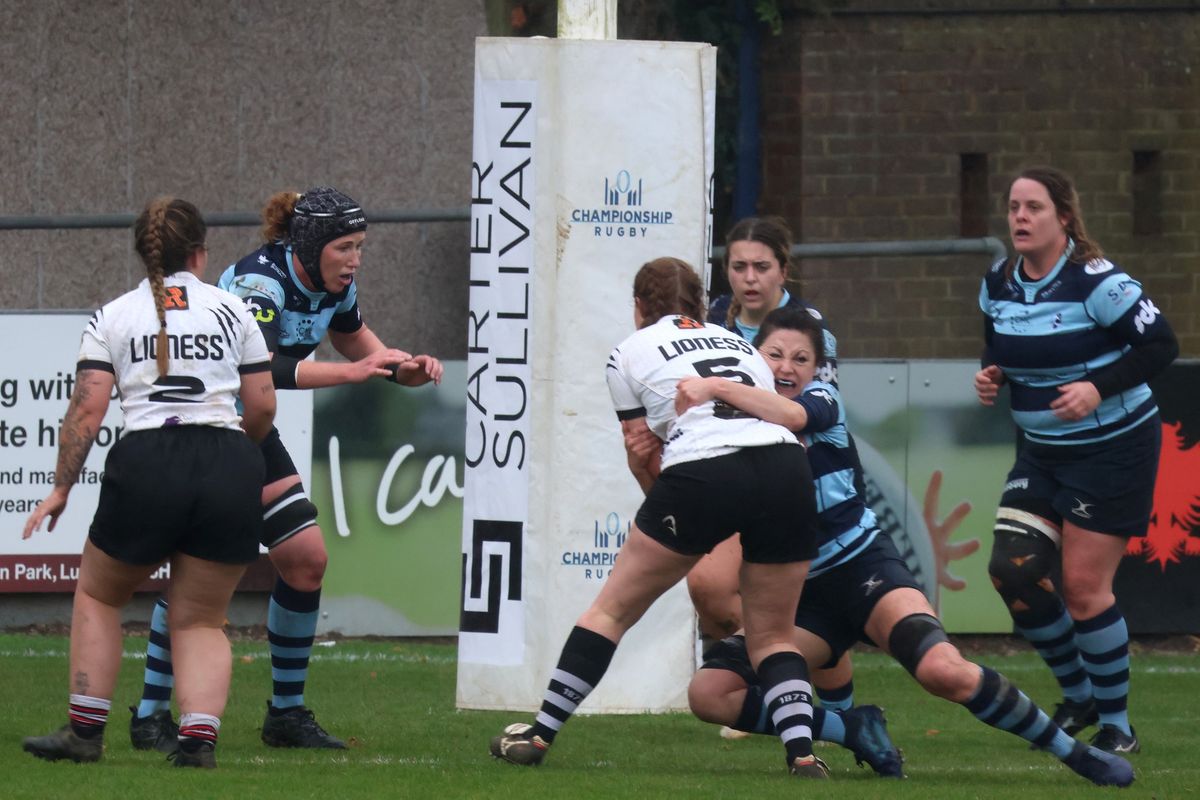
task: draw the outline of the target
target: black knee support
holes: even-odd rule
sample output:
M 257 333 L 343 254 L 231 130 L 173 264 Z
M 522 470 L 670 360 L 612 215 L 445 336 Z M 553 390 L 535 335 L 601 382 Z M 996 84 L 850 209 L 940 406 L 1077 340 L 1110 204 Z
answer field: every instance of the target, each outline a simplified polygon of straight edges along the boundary
M 308 498 L 302 485 L 298 483 L 291 487 L 264 509 L 263 516 L 263 536 L 262 543 L 269 548 L 275 547 L 306 528 L 317 525 L 318 509 Z
M 888 647 L 893 658 L 915 677 L 918 665 L 928 651 L 937 644 L 949 641 L 940 620 L 933 616 L 923 613 L 916 613 L 905 617 L 895 624 L 888 638 Z
M 1036 618 L 1055 613 L 1060 601 L 1056 593 L 1055 576 L 1060 564 L 1059 549 L 1061 538 L 1058 528 L 1039 516 L 1015 508 L 1001 507 L 997 513 L 992 551 L 988 569 L 994 585 L 1013 615 L 1033 614 Z

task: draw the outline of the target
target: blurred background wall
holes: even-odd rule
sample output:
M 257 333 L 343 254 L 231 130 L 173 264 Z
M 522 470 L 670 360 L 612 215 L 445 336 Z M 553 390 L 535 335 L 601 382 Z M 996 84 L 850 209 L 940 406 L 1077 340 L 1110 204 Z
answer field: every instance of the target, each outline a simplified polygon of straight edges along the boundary
M 173 194 L 189 199 L 203 211 L 258 211 L 271 192 L 320 184 L 337 185 L 368 208 L 465 207 L 469 184 L 474 37 L 485 34 L 485 7 L 477 0 L 412 1 L 186 0 L 0 0 L 0 144 L 0 215 L 137 212 L 155 194 Z M 468 263 L 467 222 L 371 226 L 358 288 L 364 317 L 389 344 L 452 358 L 464 358 Z M 0 232 L 0 309 L 90 309 L 132 287 L 144 276 L 128 230 Z M 216 228 L 210 232 L 209 280 L 260 241 L 255 228 Z
M 1051 162 L 1075 175 L 1090 231 L 1112 258 L 1144 282 L 1179 334 L 1185 356 L 1200 357 L 1200 3 L 1192 0 L 620 0 L 621 38 L 705 40 L 721 47 L 718 93 L 717 245 L 738 213 L 781 213 L 802 242 L 997 236 L 1007 242 L 1003 194 L 1013 173 L 1026 163 Z M 178 193 L 208 211 L 256 211 L 273 190 L 335 184 L 372 209 L 466 208 L 469 188 L 474 37 L 482 35 L 554 35 L 555 0 L 208 0 L 202 4 L 177 0 L 0 0 L 0 215 L 135 212 L 156 193 Z M 979 350 L 980 325 L 975 300 L 987 256 L 966 256 L 803 261 L 803 292 L 829 316 L 847 357 L 972 358 Z M 364 316 L 389 344 L 450 358 L 464 358 L 469 236 L 466 222 L 373 225 L 359 282 Z M 143 274 L 126 230 L 0 232 L 0 309 L 89 309 L 136 284 Z M 211 233 L 210 279 L 258 242 L 252 228 L 220 228 Z M 732 199 L 739 172 L 755 186 L 749 210 L 735 211 Z M 738 105 L 752 80 L 762 98 L 752 121 L 738 116 Z

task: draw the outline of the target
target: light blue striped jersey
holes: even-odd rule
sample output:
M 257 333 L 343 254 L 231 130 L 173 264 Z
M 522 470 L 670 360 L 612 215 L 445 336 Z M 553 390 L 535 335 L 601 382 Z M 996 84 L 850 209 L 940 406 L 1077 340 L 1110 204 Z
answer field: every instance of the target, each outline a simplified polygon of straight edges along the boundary
M 1001 367 L 1011 387 L 1012 416 L 1029 440 L 1052 444 L 1078 444 L 1109 439 L 1138 425 L 1158 410 L 1149 387 L 1144 382 L 1104 399 L 1092 414 L 1078 421 L 1064 421 L 1055 416 L 1049 405 L 1059 396 L 1058 386 L 1082 380 L 1116 361 L 1133 346 L 1154 337 L 1158 327 L 1167 325 L 1158 309 L 1142 290 L 1141 284 L 1108 260 L 1097 259 L 1085 264 L 1070 260 L 1070 246 L 1047 276 L 1035 281 L 1022 274 L 1020 258 L 1010 276 L 1006 276 L 1005 261 L 996 262 L 983 280 L 978 301 L 987 325 L 988 354 L 984 359 Z
M 838 389 L 831 384 L 821 381 L 812 381 L 795 400 L 805 408 L 808 418 L 807 426 L 796 434 L 806 449 L 815 484 L 815 490 L 819 521 L 819 554 L 811 563 L 808 577 L 814 577 L 849 561 L 860 553 L 879 533 L 876 517 L 856 489 L 856 473 L 861 473 L 861 468 L 847 428 L 845 412 Z

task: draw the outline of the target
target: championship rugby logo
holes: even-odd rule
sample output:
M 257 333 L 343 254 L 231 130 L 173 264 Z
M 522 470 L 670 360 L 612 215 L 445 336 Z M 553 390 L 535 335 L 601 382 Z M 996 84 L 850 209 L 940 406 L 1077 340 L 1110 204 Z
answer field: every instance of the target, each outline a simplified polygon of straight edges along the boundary
M 635 179 L 628 170 L 621 169 L 614 175 L 603 178 L 601 206 L 593 208 L 575 208 L 570 215 L 573 224 L 591 224 L 593 236 L 599 238 L 645 238 L 652 227 L 673 224 L 674 211 L 644 208 L 646 197 L 643 178 Z

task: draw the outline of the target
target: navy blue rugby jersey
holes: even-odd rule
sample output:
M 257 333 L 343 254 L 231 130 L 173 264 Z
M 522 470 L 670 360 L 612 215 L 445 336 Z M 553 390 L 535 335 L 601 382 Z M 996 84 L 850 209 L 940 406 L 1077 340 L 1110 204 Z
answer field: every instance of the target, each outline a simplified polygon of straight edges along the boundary
M 357 304 L 356 283 L 352 283 L 339 294 L 308 290 L 298 279 L 290 248 L 280 243 L 271 243 L 263 246 L 227 268 L 218 281 L 218 286 L 242 298 L 252 312 L 272 352 L 302 360 L 314 351 L 329 329 L 347 334 L 357 331 L 363 324 Z
M 1142 290 L 1142 285 L 1109 260 L 1097 259 L 1085 264 L 1069 261 L 1070 248 L 1046 276 L 1034 282 L 1022 276 L 1019 261 L 1011 277 L 1005 278 L 1004 260 L 993 265 L 982 282 L 978 304 L 985 315 L 987 350 L 985 360 L 1002 368 L 1011 388 L 1012 416 L 1028 440 L 1051 444 L 1077 444 L 1106 440 L 1129 430 L 1153 415 L 1158 410 L 1149 387 L 1144 382 L 1102 400 L 1095 412 L 1076 422 L 1059 420 L 1049 406 L 1059 395 L 1058 386 L 1082 380 L 1114 362 L 1136 345 L 1160 337 L 1167 325 L 1158 309 Z
M 826 363 L 819 368 L 816 374 L 816 379 L 837 385 L 837 339 L 830 330 L 824 317 L 814 306 L 785 290 L 777 308 L 790 307 L 801 307 L 822 324 Z M 753 341 L 760 328 L 745 326 L 736 319 L 731 323 L 727 322 L 729 308 L 732 301 L 732 294 L 723 294 L 713 300 L 708 309 L 708 322 L 725 328 L 739 335 L 748 341 Z
M 867 507 L 858 489 L 862 468 L 847 428 L 845 411 L 838 389 L 830 383 L 814 379 L 795 400 L 806 409 L 808 420 L 805 428 L 796 434 L 804 445 L 813 475 L 819 520 L 819 551 L 809 568 L 809 577 L 814 577 L 849 561 L 859 554 L 880 533 L 874 512 Z

